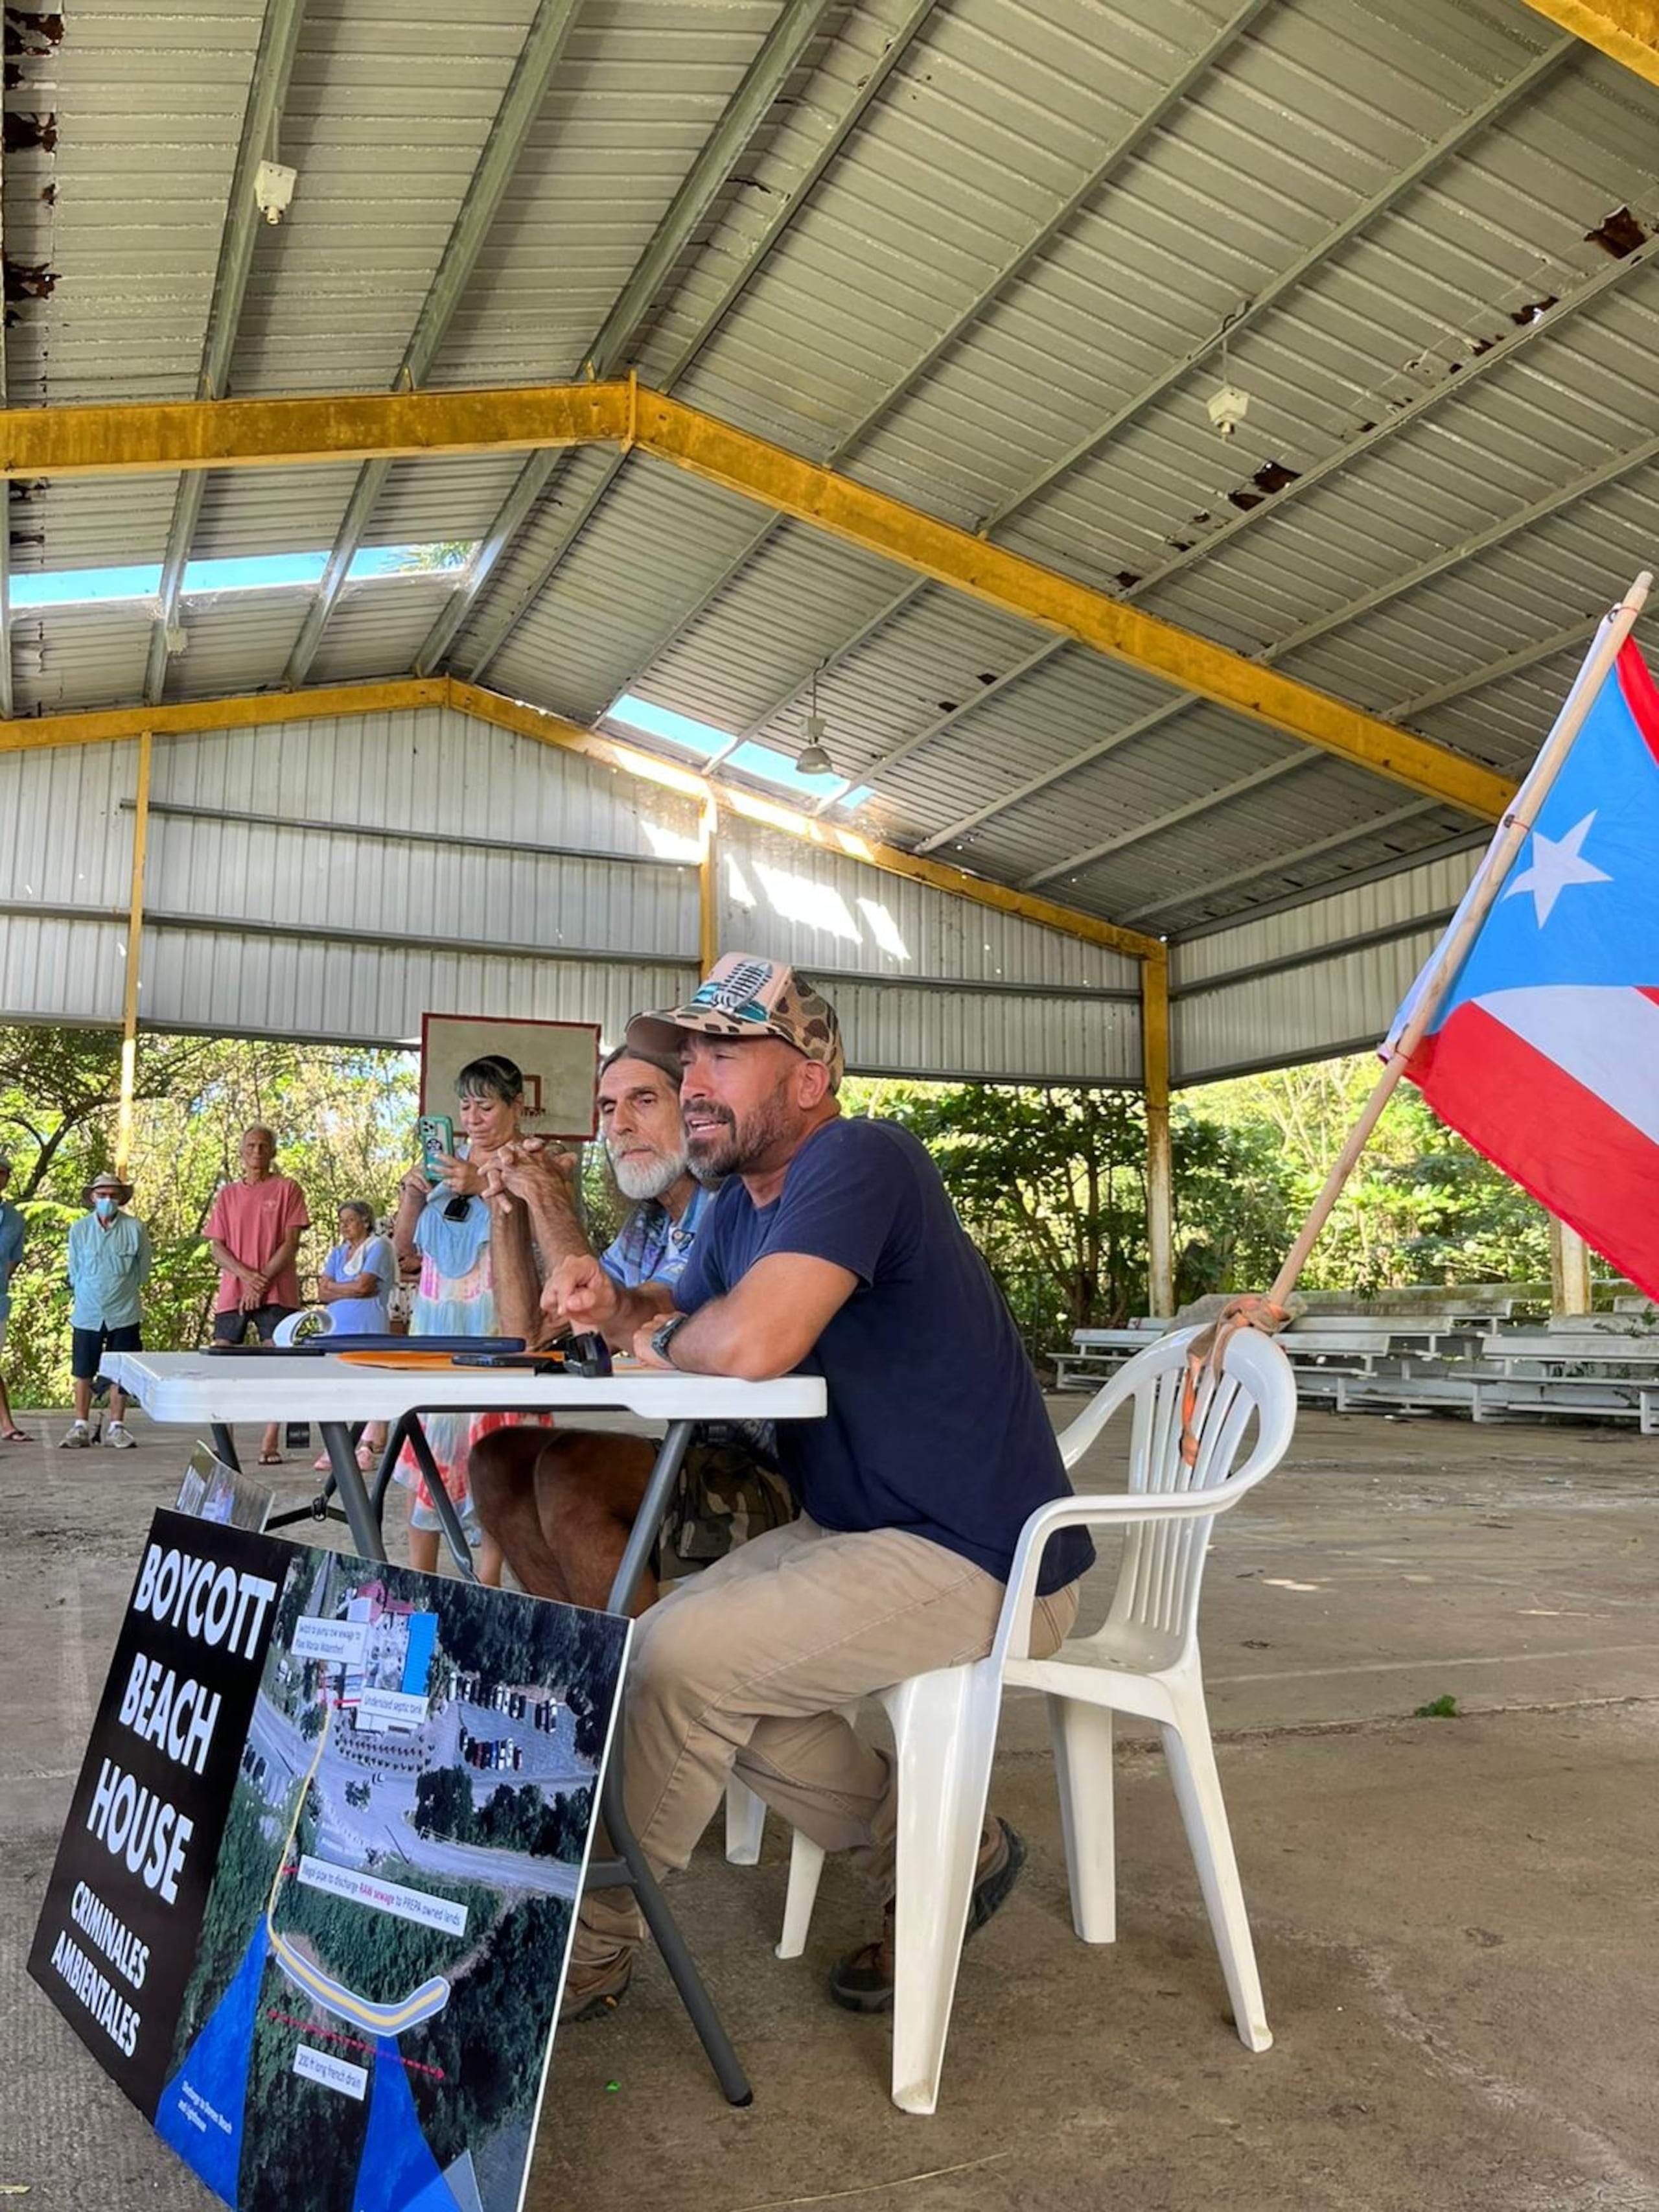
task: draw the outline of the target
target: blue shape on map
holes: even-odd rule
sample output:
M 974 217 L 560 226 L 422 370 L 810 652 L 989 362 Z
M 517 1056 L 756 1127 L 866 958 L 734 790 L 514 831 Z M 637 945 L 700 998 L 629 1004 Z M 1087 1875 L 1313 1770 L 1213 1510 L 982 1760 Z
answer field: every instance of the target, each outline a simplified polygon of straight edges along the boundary
M 422 2134 L 405 2069 L 392 2039 L 376 2037 L 371 2106 L 353 2203 L 354 2212 L 459 2212 L 456 2202 Z
M 269 1948 L 269 1931 L 262 1915 L 232 1983 L 163 2092 L 153 2124 L 157 2132 L 217 2195 L 234 2206 L 237 2197 L 248 2070 L 262 1977 Z
M 401 1688 L 404 1693 L 419 1696 L 425 1693 L 431 1660 L 435 1646 L 438 1623 L 435 1613 L 416 1613 L 410 1616 Z

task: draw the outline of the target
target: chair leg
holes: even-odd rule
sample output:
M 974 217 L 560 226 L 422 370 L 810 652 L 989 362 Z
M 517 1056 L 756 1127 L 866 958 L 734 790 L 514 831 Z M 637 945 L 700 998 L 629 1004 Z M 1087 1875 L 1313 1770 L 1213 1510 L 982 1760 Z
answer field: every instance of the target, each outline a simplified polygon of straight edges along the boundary
M 726 1798 L 726 1858 L 730 1864 L 753 1866 L 760 1860 L 767 1808 L 763 1799 L 734 1774 L 728 1783 Z
M 782 1932 L 775 1954 L 782 1960 L 799 1958 L 804 1951 L 825 1855 L 823 1848 L 798 1830 L 793 1832 L 790 1865 Z
M 884 1698 L 892 1719 L 898 1757 L 896 1945 L 892 2098 L 900 2109 L 925 2116 L 934 2112 L 984 1815 L 1000 1714 L 1000 1671 L 988 1662 L 915 1677 Z
M 1266 2051 L 1272 2044 L 1248 1918 L 1203 1703 L 1183 1698 L 1177 1708 L 1178 1721 L 1162 1727 L 1164 1744 L 1188 1842 L 1192 1850 L 1241 2040 L 1253 2051 Z
M 1051 1694 L 1047 1700 L 1056 1767 L 1074 1930 L 1085 1943 L 1107 1944 L 1115 1941 L 1115 1877 L 1112 1711 L 1090 1702 Z

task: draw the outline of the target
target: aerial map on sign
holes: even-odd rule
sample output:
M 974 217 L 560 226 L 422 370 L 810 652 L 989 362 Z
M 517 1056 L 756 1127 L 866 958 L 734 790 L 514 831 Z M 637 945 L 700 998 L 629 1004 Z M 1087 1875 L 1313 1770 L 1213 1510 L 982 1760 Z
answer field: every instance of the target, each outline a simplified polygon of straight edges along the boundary
M 222 2197 L 237 2207 L 295 2212 L 511 2212 L 520 2203 L 556 1998 L 626 1632 L 622 1621 L 327 1553 L 300 1553 L 286 1580 L 245 1747 L 155 2126 Z

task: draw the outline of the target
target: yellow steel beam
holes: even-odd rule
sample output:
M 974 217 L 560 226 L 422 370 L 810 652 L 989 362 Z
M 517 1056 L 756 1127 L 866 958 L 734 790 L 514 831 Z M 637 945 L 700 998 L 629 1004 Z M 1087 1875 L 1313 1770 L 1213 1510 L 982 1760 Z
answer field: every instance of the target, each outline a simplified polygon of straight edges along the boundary
M 0 410 L 0 473 L 9 477 L 65 477 L 520 450 L 624 440 L 629 429 L 630 392 L 627 380 L 484 390 L 400 392 L 373 395 L 101 404 Z
M 140 987 L 140 957 L 143 930 L 145 874 L 153 746 L 152 729 L 147 726 L 139 733 L 129 915 L 124 986 L 123 1037 L 120 1061 L 115 1164 L 117 1173 L 125 1176 L 130 1166 L 133 1139 Z
M 1073 580 L 654 392 L 640 389 L 636 434 L 638 446 L 687 471 L 1079 642 L 1421 793 L 1494 821 L 1502 816 L 1516 788 L 1511 781 L 1454 752 Z
M 890 873 L 1137 959 L 1164 956 L 1163 941 L 963 871 L 866 839 L 855 831 L 795 811 L 734 787 L 706 781 L 690 771 L 597 734 L 553 714 L 454 678 L 449 684 L 449 703 L 462 713 L 659 783 L 702 804 L 710 799 L 731 813 Z
M 710 974 L 719 957 L 718 808 L 711 796 L 703 802 L 700 817 L 699 843 L 699 970 L 703 976 Z
M 1158 957 L 1145 960 L 1140 971 L 1142 1063 L 1147 1145 L 1148 1310 L 1154 1316 L 1172 1317 L 1175 1310 L 1172 1148 L 1170 1131 L 1170 1076 L 1169 968 L 1167 951 L 1161 946 Z
M 403 678 L 388 682 L 322 687 L 288 693 L 239 696 L 173 703 L 65 713 L 0 722 L 0 753 L 68 745 L 130 740 L 148 731 L 160 736 L 231 730 L 447 703 L 447 684 L 443 678 Z
M 1604 53 L 1653 84 L 1659 85 L 1659 0 L 1526 0 L 1532 11 Z
M 1510 781 L 1446 749 L 1030 560 L 629 380 L 516 389 L 0 410 L 0 474 L 64 477 L 418 454 L 500 452 L 592 441 L 633 447 L 982 600 L 1479 817 L 1498 818 L 1514 792 Z

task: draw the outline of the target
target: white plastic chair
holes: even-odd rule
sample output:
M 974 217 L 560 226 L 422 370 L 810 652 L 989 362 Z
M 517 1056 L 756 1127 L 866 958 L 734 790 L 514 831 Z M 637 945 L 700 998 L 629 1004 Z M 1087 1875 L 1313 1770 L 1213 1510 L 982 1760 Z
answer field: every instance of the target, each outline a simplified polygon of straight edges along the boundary
M 915 1677 L 879 1694 L 893 1726 L 899 1768 L 892 2097 L 903 2111 L 934 2112 L 1005 1686 L 1036 1688 L 1048 1695 L 1075 1929 L 1085 1942 L 1109 1943 L 1116 1934 L 1111 1714 L 1117 1710 L 1158 1723 L 1241 2039 L 1254 2051 L 1271 2046 L 1250 1932 L 1211 1743 L 1195 1626 L 1203 1568 L 1214 1519 L 1273 1470 L 1292 1440 L 1297 1401 L 1293 1370 L 1277 1344 L 1247 1328 L 1229 1341 L 1221 1379 L 1205 1377 L 1194 1412 L 1198 1453 L 1190 1470 L 1180 1456 L 1184 1358 L 1194 1328 L 1164 1336 L 1122 1367 L 1060 1438 L 1070 1469 L 1121 1407 L 1132 1407 L 1128 1492 L 1058 1499 L 1031 1515 L 1019 1540 L 995 1641 L 985 1661 Z M 1124 1528 L 1123 1554 L 1111 1607 L 1102 1628 L 1039 1662 L 1027 1656 L 1037 1574 L 1048 1539 L 1073 1524 Z M 823 1852 L 799 1832 L 794 1835 L 781 1957 L 797 1957 L 805 1945 Z M 1254 1415 L 1257 1431 L 1249 1459 L 1232 1471 Z
M 759 1863 L 767 1810 L 765 1802 L 734 1774 L 728 1784 L 725 1808 L 726 1832 L 726 1858 L 732 1864 L 751 1866 Z

